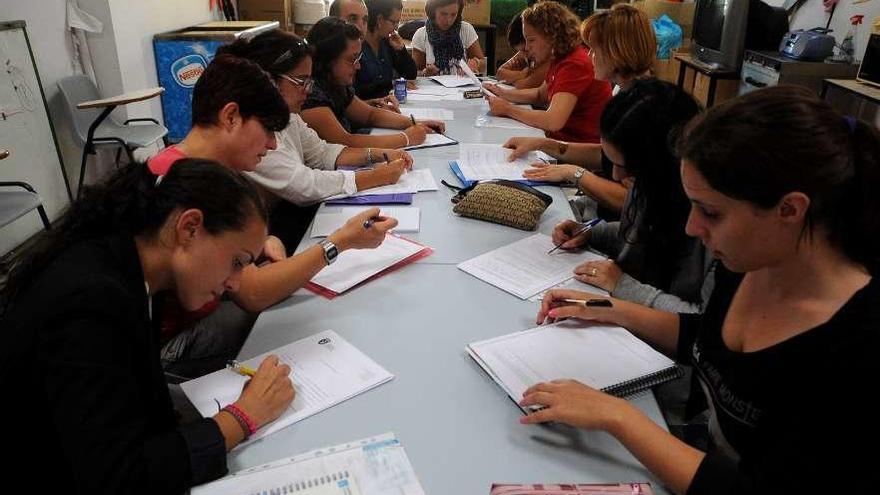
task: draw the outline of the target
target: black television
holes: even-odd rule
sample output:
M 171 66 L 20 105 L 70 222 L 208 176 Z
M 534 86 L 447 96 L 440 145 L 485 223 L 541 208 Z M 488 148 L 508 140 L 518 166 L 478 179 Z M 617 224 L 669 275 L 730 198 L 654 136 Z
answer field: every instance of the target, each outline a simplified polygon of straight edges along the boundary
M 717 69 L 737 71 L 741 63 L 745 43 L 750 0 L 696 0 L 693 30 L 693 54 L 700 61 Z

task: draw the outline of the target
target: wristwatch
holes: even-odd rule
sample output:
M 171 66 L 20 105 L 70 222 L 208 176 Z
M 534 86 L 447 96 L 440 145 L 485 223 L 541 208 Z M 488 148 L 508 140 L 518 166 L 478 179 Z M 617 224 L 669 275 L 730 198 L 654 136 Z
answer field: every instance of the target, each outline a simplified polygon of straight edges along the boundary
M 325 261 L 328 266 L 332 264 L 336 259 L 339 253 L 339 252 L 335 244 L 330 241 L 325 239 L 325 240 L 320 241 L 319 245 L 323 250 L 324 257 Z
M 586 172 L 586 168 L 578 168 L 578 170 L 574 173 L 573 178 L 573 183 L 576 187 L 580 189 L 580 181 L 582 177 Z

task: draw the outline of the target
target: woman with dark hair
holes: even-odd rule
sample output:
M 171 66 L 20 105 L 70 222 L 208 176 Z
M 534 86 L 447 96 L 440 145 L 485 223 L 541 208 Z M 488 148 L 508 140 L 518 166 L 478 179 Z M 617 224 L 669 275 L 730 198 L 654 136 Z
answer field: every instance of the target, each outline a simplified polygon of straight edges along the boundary
M 521 404 L 548 406 L 522 419 L 523 424 L 553 421 L 609 432 L 676 493 L 835 493 L 846 480 L 857 480 L 876 469 L 876 458 L 860 448 L 880 437 L 875 411 L 863 403 L 880 372 L 875 350 L 880 346 L 880 283 L 874 278 L 880 258 L 880 201 L 874 189 L 880 181 L 880 134 L 873 126 L 839 114 L 805 88 L 773 86 L 715 106 L 688 127 L 681 142 L 681 179 L 692 206 L 686 229 L 725 265 L 717 271 L 715 288 L 704 315 L 677 315 L 614 299 L 611 307 L 560 306 L 566 298 L 584 298 L 583 292 L 552 290 L 545 296 L 537 319 L 570 317 L 619 324 L 666 353 L 692 365 L 709 405 L 711 446 L 705 453 L 678 440 L 627 402 L 570 380 L 539 384 L 527 390 Z
M 457 62 L 464 59 L 474 72 L 486 71 L 481 65 L 484 55 L 475 30 L 471 24 L 462 20 L 461 16 L 464 8 L 464 0 L 427 0 L 425 7 L 427 17 L 426 24 L 415 32 L 412 39 L 413 57 L 422 76 L 431 76 L 441 74 L 457 73 Z
M 308 43 L 315 48 L 313 73 L 314 85 L 303 106 L 302 118 L 322 139 L 347 146 L 365 147 L 400 148 L 423 143 L 428 132 L 445 132 L 445 123 L 427 119 L 414 124 L 414 118 L 381 108 L 371 107 L 355 95 L 353 86 L 355 74 L 359 68 L 362 51 L 360 30 L 338 18 L 326 17 L 315 24 L 308 34 Z M 353 133 L 358 127 L 376 127 L 401 130 L 400 134 L 382 135 L 367 135 Z
M 544 82 L 549 66 L 549 60 L 539 65 L 535 64 L 533 59 L 529 55 L 525 47 L 525 39 L 522 28 L 521 12 L 515 16 L 508 25 L 507 38 L 509 46 L 517 52 L 497 69 L 496 75 L 497 79 L 513 85 L 517 89 L 537 88 Z
M 416 80 L 418 70 L 415 62 L 405 47 L 403 38 L 396 32 L 400 22 L 403 5 L 401 0 L 367 0 L 366 4 L 369 12 L 367 31 L 364 35 L 363 54 L 360 61 L 361 67 L 357 73 L 355 85 L 357 96 L 365 100 L 387 96 L 392 89 L 395 75 L 410 80 Z
M 2 325 L 5 343 L 0 350 L 0 382 L 5 393 L 23 407 L 3 406 L 0 418 L 8 426 L 5 437 L 16 444 L 16 454 L 4 461 L 9 482 L 33 484 L 33 463 L 36 458 L 46 474 L 38 482 L 41 492 L 180 494 L 190 487 L 216 479 L 227 472 L 226 453 L 259 428 L 277 418 L 295 398 L 288 367 L 273 356 L 265 359 L 237 400 L 211 417 L 180 425 L 173 409 L 159 357 L 159 326 L 164 299 L 173 298 L 191 310 L 238 285 L 242 269 L 256 258 L 266 236 L 266 213 L 258 192 L 237 173 L 205 160 L 183 159 L 159 180 L 142 163 L 131 164 L 113 174 L 105 184 L 88 188 L 46 234 L 15 263 L 3 292 Z
M 505 89 L 495 84 L 485 83 L 485 87 L 497 96 L 487 96 L 492 114 L 516 119 L 528 125 L 544 130 L 548 138 L 565 141 L 598 143 L 598 121 L 604 106 L 611 97 L 610 84 L 595 79 L 593 67 L 587 52 L 581 44 L 578 29 L 578 18 L 569 8 L 555 1 L 541 1 L 525 9 L 522 13 L 523 30 L 528 55 L 539 65 L 546 62 L 550 63 L 545 82 L 540 87 L 528 89 Z M 515 103 L 546 105 L 546 110 L 537 110 L 515 105 Z
M 571 238 L 582 225 L 571 220 L 564 221 L 554 229 L 553 240 L 564 249 L 576 249 L 587 245 L 608 255 L 613 260 L 585 262 L 574 270 L 577 279 L 608 291 L 614 297 L 669 311 L 686 312 L 699 312 L 703 298 L 704 278 L 711 261 L 697 239 L 688 237 L 684 231 L 690 205 L 681 185 L 678 158 L 672 148 L 676 136 L 689 121 L 699 113 L 699 106 L 692 97 L 673 84 L 657 80 L 636 81 L 629 90 L 614 97 L 604 109 L 600 123 L 603 150 L 613 163 L 613 178 L 629 188 L 620 221 L 600 224 L 587 233 Z M 573 165 L 562 166 L 583 170 Z

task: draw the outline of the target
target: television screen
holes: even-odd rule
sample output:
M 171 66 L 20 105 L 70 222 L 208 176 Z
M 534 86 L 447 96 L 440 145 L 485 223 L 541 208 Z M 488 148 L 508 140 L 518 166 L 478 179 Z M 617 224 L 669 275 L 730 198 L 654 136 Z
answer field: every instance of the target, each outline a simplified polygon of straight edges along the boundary
M 723 30 L 726 12 L 729 2 L 728 0 L 697 0 L 695 7 L 695 17 L 693 31 L 693 38 L 698 45 L 714 50 L 720 50 L 721 48 Z
M 857 78 L 863 81 L 872 83 L 876 85 L 880 85 L 880 34 L 871 34 L 866 49 L 864 57 L 859 70 Z

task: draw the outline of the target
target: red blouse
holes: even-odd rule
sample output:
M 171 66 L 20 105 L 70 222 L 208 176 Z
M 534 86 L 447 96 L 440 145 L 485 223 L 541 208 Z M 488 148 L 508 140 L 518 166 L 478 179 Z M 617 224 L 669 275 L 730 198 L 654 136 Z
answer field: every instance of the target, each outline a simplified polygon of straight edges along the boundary
M 599 132 L 599 120 L 605 105 L 611 97 L 611 86 L 608 82 L 595 80 L 593 65 L 585 48 L 580 46 L 560 60 L 554 60 L 551 64 L 546 77 L 548 103 L 555 94 L 561 92 L 573 94 L 577 97 L 577 102 L 563 128 L 558 131 L 546 133 L 549 138 L 570 142 L 583 142 L 598 143 L 600 139 Z

